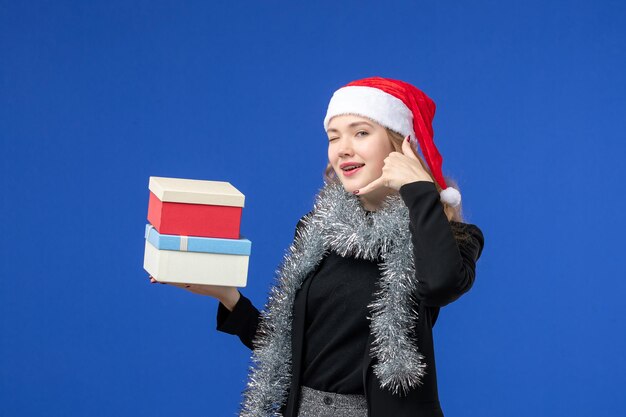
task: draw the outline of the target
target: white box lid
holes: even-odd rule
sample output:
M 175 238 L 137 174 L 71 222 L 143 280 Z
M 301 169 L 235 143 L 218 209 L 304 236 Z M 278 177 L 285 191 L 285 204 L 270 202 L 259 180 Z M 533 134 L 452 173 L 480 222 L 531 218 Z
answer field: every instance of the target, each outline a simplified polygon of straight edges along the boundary
M 240 207 L 244 207 L 245 196 L 228 182 L 160 177 L 153 177 L 151 176 L 149 180 L 149 190 L 160 200 L 164 202 L 171 202 L 195 204 L 214 205 Z

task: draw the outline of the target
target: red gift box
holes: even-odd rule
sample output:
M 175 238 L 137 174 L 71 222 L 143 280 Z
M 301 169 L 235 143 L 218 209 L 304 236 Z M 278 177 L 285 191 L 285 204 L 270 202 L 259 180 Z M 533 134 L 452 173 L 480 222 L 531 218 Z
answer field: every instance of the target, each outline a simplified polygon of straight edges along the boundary
M 240 225 L 245 196 L 228 182 L 195 180 L 159 177 L 150 177 L 149 187 L 150 195 L 148 210 L 148 221 L 162 234 L 235 239 L 240 239 Z

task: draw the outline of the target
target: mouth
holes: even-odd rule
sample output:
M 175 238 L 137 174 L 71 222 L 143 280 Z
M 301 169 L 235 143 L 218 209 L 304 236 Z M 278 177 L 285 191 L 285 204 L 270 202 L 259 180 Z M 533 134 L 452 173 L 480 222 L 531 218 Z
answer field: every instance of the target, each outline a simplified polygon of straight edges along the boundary
M 358 172 L 365 164 L 362 164 L 350 163 L 348 164 L 344 164 L 340 167 L 344 174 L 344 176 L 351 176 Z

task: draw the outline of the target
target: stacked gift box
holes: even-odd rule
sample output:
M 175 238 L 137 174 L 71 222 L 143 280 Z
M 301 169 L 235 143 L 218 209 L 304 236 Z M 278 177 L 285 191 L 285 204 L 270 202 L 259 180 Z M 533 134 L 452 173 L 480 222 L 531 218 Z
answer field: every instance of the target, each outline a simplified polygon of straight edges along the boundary
M 242 287 L 246 286 L 251 243 L 248 239 L 240 237 L 240 225 L 245 196 L 228 182 L 195 180 L 159 177 L 150 177 L 149 186 L 150 194 L 148 212 L 148 224 L 145 231 L 144 269 L 159 282 L 174 283 L 220 285 Z

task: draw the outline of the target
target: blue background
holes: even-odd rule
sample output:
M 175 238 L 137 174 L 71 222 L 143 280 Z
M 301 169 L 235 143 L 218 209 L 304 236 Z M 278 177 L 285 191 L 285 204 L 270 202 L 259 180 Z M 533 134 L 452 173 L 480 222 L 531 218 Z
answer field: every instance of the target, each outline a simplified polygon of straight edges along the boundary
M 241 290 L 261 308 L 299 217 L 310 210 L 327 157 L 322 122 L 331 93 L 351 80 L 374 75 L 407 80 L 422 89 L 436 101 L 435 138 L 444 159 L 444 171 L 461 183 L 466 221 L 482 227 L 486 241 L 473 290 L 443 310 L 435 330 L 440 396 L 446 416 L 581 416 L 622 414 L 626 404 L 622 388 L 626 382 L 624 308 L 624 202 L 626 107 L 626 9 L 620 1 L 327 2 L 77 1 L 0 1 L 0 416 L 233 416 L 238 410 L 251 353 L 236 338 L 214 330 L 217 301 L 165 285 L 150 285 L 142 266 L 149 175 L 229 181 L 247 196 L 241 232 L 253 242 L 248 288 Z

